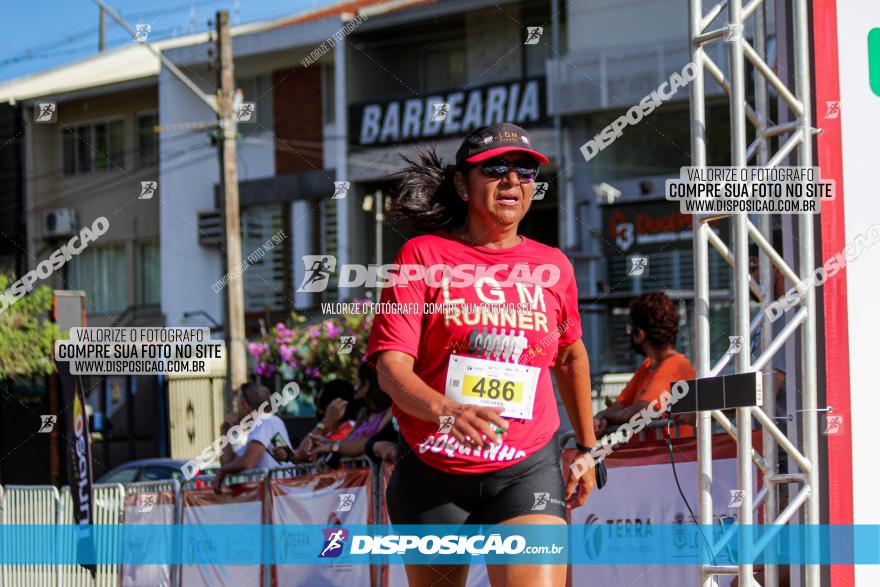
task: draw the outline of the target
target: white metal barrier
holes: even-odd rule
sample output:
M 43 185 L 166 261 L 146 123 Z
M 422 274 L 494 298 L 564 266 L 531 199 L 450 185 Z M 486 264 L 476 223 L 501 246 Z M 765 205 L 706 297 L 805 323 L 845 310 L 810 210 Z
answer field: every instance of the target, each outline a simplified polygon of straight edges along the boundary
M 2 494 L 2 525 L 52 525 L 56 524 L 59 502 L 59 492 L 55 486 L 7 486 Z M 20 564 L 18 565 L 0 565 L 3 587 L 56 587 L 56 567 L 52 565 Z M 4 540 L 2 557 L 5 561 L 11 556 L 21 553 L 22 549 L 34 546 Z M 55 551 L 56 545 L 50 540 L 39 546 L 49 552 Z
M 59 587 L 82 587 L 86 586 L 105 587 L 114 587 L 118 584 L 119 566 L 115 565 L 98 565 L 95 579 L 80 565 L 56 565 Z M 94 523 L 98 525 L 115 525 L 121 522 L 122 505 L 126 488 L 120 484 L 101 484 L 94 487 Z M 73 503 L 69 487 L 65 486 L 61 491 L 58 524 L 74 524 Z M 113 542 L 107 534 L 101 534 L 95 546 L 97 556 L 108 555 L 121 549 L 121 544 L 115 536 Z
M 123 530 L 122 537 L 126 550 L 134 545 L 126 539 L 125 527 L 129 525 L 144 524 L 178 524 L 181 519 L 182 500 L 180 500 L 180 483 L 175 480 L 131 483 L 126 485 L 122 515 Z M 171 564 L 152 564 L 148 565 L 121 565 L 118 584 L 124 586 L 135 585 L 150 585 L 150 587 L 170 587 L 179 585 L 180 566 Z M 142 548 L 150 548 L 145 543 Z M 180 550 L 175 546 L 174 551 Z
M 598 396 L 593 399 L 593 414 L 597 413 L 605 408 L 605 402 L 606 398 L 616 399 L 617 397 L 635 373 L 607 373 L 601 377 Z
M 0 565 L 0 587 L 113 587 L 127 585 L 141 585 L 179 587 L 185 583 L 181 565 L 139 565 L 164 568 L 153 574 L 160 580 L 145 582 L 143 572 L 135 579 L 125 577 L 126 565 L 112 564 L 98 565 L 95 579 L 80 565 Z M 182 485 L 175 481 L 96 485 L 94 489 L 94 524 L 99 525 L 113 525 L 129 523 L 170 523 L 166 520 L 151 520 L 135 515 L 138 508 L 138 497 L 144 494 L 165 492 L 170 494 L 154 504 L 173 503 L 172 524 L 184 523 L 184 493 L 189 490 L 208 487 L 213 475 L 202 475 Z M 73 502 L 69 487 L 57 488 L 53 486 L 0 486 L 0 522 L 5 525 L 73 525 Z M 254 470 L 232 475 L 224 479 L 224 485 L 256 482 L 263 484 L 262 493 L 267 491 L 270 480 L 311 475 L 328 471 L 327 467 L 317 464 L 280 468 L 268 474 L 266 470 Z M 370 512 L 376 517 L 381 510 L 379 469 L 363 458 L 343 460 L 342 469 L 368 467 L 373 477 Z M 125 531 L 124 527 L 120 533 L 97 533 L 95 548 L 98 556 L 104 558 L 116 558 L 123 548 Z M 33 547 L 3 540 L 0 544 L 0 561 L 19 553 L 14 549 Z M 66 551 L 57 551 L 62 547 L 50 540 L 42 547 L 46 552 L 72 558 L 76 544 L 65 545 Z M 271 564 L 263 566 L 263 585 L 271 585 Z M 383 577 L 380 572 L 377 577 L 380 585 Z M 267 508 L 268 500 L 263 499 L 263 507 Z

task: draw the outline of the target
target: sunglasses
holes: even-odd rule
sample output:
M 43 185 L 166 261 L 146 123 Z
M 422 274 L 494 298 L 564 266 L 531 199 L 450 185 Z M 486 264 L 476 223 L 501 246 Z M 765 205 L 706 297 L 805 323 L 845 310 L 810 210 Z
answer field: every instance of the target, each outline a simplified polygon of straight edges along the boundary
M 499 158 L 494 158 L 482 163 L 481 166 L 482 173 L 486 176 L 493 179 L 502 179 L 507 176 L 511 169 L 515 172 L 520 182 L 525 183 L 529 183 L 535 180 L 539 171 L 539 164 L 533 161 L 527 164 L 523 163 L 518 164 Z

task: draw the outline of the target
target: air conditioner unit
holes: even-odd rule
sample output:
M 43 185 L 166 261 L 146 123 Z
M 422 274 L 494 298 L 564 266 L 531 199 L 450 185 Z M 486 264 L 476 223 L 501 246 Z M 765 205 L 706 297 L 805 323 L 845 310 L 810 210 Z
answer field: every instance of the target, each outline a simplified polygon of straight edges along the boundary
M 44 211 L 43 220 L 43 234 L 44 238 L 69 236 L 74 234 L 78 226 L 76 209 L 68 208 L 58 208 Z

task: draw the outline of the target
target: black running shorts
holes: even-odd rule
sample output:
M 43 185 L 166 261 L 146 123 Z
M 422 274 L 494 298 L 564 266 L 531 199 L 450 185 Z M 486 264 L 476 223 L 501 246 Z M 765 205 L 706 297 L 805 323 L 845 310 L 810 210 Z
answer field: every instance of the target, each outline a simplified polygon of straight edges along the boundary
M 472 524 L 497 524 L 526 514 L 547 514 L 566 519 L 566 510 L 564 500 L 564 484 L 560 462 L 560 451 L 554 438 L 538 451 L 519 463 L 498 471 L 469 475 L 442 472 L 422 462 L 402 438 L 398 446 L 398 457 L 386 493 L 389 515 L 392 525 L 419 524 L 442 524 L 449 525 Z

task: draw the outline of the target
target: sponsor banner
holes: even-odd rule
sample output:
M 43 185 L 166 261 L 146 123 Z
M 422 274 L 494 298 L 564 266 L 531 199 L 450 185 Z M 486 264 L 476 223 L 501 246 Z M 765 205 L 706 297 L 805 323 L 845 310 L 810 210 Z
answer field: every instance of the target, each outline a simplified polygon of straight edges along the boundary
M 588 572 L 591 581 L 606 583 L 641 584 L 649 577 L 658 584 L 687 584 L 699 572 L 696 566 L 685 566 L 684 559 L 698 552 L 704 544 L 701 533 L 686 530 L 696 528 L 677 490 L 665 441 L 632 444 L 622 444 L 604 460 L 609 470 L 608 485 L 601 491 L 594 491 L 585 505 L 573 511 L 571 517 L 572 533 L 580 538 L 573 540 L 585 550 L 573 553 L 573 557 L 596 561 L 594 566 L 572 568 L 573 584 L 585 581 Z M 737 510 L 728 507 L 732 489 L 736 489 L 736 444 L 724 434 L 713 438 L 713 518 L 718 524 L 724 516 L 735 518 Z M 618 537 L 629 536 L 635 542 L 651 543 L 657 539 L 654 530 L 670 526 L 673 531 L 661 532 L 674 548 L 668 561 L 658 562 L 653 566 L 602 565 L 598 561 L 627 556 L 625 550 L 636 545 L 621 542 Z M 696 509 L 696 439 L 673 439 L 676 469 L 680 484 L 692 507 Z M 577 455 L 576 450 L 566 450 L 563 455 L 564 464 L 571 462 Z M 722 585 L 729 585 L 731 578 L 721 578 Z M 707 529 L 706 536 L 711 538 L 714 529 Z M 752 478 L 759 478 L 756 470 Z
M 604 248 L 605 254 L 609 256 L 625 255 L 636 252 L 641 253 L 648 253 L 673 250 L 691 250 L 693 234 L 692 230 L 693 216 L 680 213 L 679 207 L 676 203 L 657 199 L 652 199 L 612 204 L 601 206 Z M 717 234 L 724 236 L 727 232 L 728 220 L 715 221 L 710 225 Z
M 326 534 L 346 525 L 367 525 L 371 520 L 371 471 L 366 468 L 324 472 L 319 474 L 285 479 L 273 479 L 270 484 L 272 523 L 288 528 L 273 545 L 281 559 L 289 560 L 301 557 L 307 561 L 314 561 L 316 550 L 322 549 Z M 370 567 L 365 565 L 337 564 L 328 565 L 317 563 L 306 566 L 279 565 L 274 567 L 274 584 L 279 587 L 349 585 L 370 585 Z M 308 532 L 307 527 L 321 526 L 322 533 Z M 294 529 L 299 526 L 303 527 L 302 532 Z
M 193 561 L 181 569 L 181 584 L 190 587 L 237 587 L 241 585 L 259 585 L 262 581 L 262 569 L 258 564 L 263 547 L 269 543 L 262 541 L 267 527 L 256 523 L 263 521 L 263 484 L 259 482 L 248 482 L 228 486 L 230 490 L 218 495 L 209 487 L 183 491 L 183 523 L 178 550 L 183 560 Z M 148 531 L 146 526 L 126 526 L 128 531 Z
M 453 89 L 437 92 L 422 98 L 405 97 L 354 104 L 349 107 L 349 135 L 351 144 L 366 147 L 382 146 L 407 142 L 430 140 L 452 136 L 459 137 L 474 129 L 496 123 L 507 122 L 527 127 L 547 118 L 545 79 L 542 77 L 471 87 L 466 90 Z
M 124 524 L 129 525 L 162 525 L 173 528 L 175 503 L 175 492 L 170 489 L 152 489 L 141 492 L 126 492 L 124 503 Z M 171 587 L 170 565 L 122 565 L 120 571 L 121 587 Z M 123 540 L 123 549 L 138 552 L 145 552 L 155 548 L 166 549 L 173 548 L 171 541 L 174 532 L 168 531 L 143 536 L 125 533 Z M 151 541 L 143 540 L 150 537 Z
M 661 585 L 687 584 L 662 580 L 666 568 L 675 568 L 691 577 L 696 564 L 769 564 L 792 565 L 815 564 L 880 564 L 880 525 L 833 526 L 711 525 L 682 524 L 644 524 L 640 532 L 615 525 L 611 530 L 584 532 L 584 525 L 410 526 L 365 525 L 329 526 L 312 524 L 299 526 L 226 524 L 184 525 L 147 524 L 135 525 L 103 525 L 94 527 L 96 539 L 119 544 L 123 536 L 146 543 L 155 543 L 156 547 L 136 552 L 125 549 L 101 549 L 85 559 L 66 548 L 48 549 L 37 547 L 49 539 L 63 547 L 77 540 L 75 525 L 7 525 L 0 527 L 0 540 L 27 546 L 19 549 L 3 549 L 1 564 L 185 564 L 183 585 L 258 585 L 260 565 L 371 565 L 374 553 L 386 553 L 387 564 L 573 564 L 575 574 L 579 565 L 599 584 L 596 573 L 604 566 L 638 566 Z M 293 554 L 268 547 L 306 535 L 314 548 Z M 715 551 L 710 555 L 704 543 L 713 542 Z M 804 547 L 811 540 L 819 545 L 815 550 Z M 180 548 L 169 546 L 179 541 Z
M 83 380 L 81 376 L 72 375 L 68 363 L 56 362 L 64 406 L 68 406 L 67 413 L 71 415 L 68 422 L 67 449 L 69 478 L 68 479 L 73 506 L 73 518 L 79 537 L 76 547 L 84 557 L 88 557 L 90 553 L 95 547 L 92 534 L 92 526 L 94 518 L 94 505 L 92 460 L 90 438 Z M 93 564 L 82 564 L 94 577 L 97 569 Z

